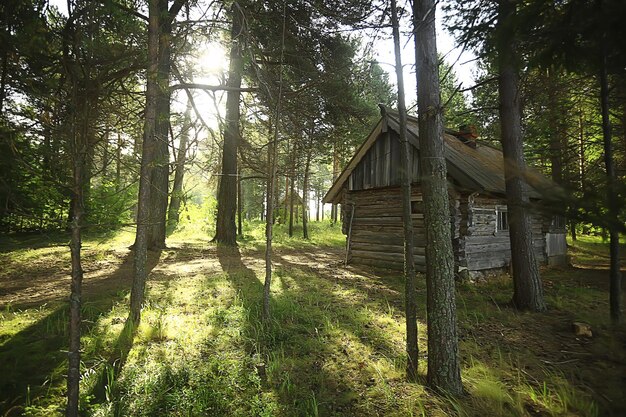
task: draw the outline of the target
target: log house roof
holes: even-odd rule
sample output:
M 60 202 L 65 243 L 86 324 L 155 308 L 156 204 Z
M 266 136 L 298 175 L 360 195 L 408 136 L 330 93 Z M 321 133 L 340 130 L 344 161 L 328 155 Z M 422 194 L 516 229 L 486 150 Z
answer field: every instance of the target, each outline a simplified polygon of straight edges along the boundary
M 469 146 L 456 137 L 446 132 L 443 136 L 445 146 L 444 150 L 448 175 L 457 182 L 464 189 L 472 192 L 476 191 L 501 195 L 505 195 L 504 160 L 502 152 L 498 149 L 479 142 L 473 147 Z M 322 202 L 329 203 L 338 203 L 341 198 L 341 191 L 352 172 L 381 134 L 391 130 L 399 133 L 399 117 L 397 112 L 384 111 L 383 116 L 367 138 L 361 145 L 324 197 Z M 528 185 L 528 196 L 537 199 L 559 189 L 554 183 L 537 171 L 529 168 L 525 174 Z M 409 115 L 407 121 L 408 139 L 412 146 L 419 150 L 418 131 L 418 119 Z

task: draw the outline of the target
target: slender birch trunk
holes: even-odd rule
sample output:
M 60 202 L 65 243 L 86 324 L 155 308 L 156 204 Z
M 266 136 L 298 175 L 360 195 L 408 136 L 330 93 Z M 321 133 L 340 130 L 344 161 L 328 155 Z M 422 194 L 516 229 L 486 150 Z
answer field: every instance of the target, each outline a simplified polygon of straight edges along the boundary
M 414 260 L 414 249 L 413 226 L 411 214 L 411 165 L 409 159 L 409 145 L 407 135 L 407 115 L 406 110 L 403 71 L 401 56 L 398 15 L 397 14 L 396 0 L 391 0 L 391 6 L 396 73 L 398 88 L 398 106 L 400 126 L 400 167 L 402 198 L 402 212 L 404 239 L 404 263 L 405 297 L 406 335 L 407 367 L 407 379 L 413 382 L 417 380 L 418 356 L 419 352 L 418 343 L 416 287 L 416 276 Z

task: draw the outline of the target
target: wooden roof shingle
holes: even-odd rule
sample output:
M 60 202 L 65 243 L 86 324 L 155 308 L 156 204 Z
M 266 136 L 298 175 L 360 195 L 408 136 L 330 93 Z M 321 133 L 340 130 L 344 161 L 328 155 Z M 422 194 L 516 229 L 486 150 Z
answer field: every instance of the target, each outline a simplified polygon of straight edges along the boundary
M 479 142 L 473 147 L 468 146 L 456 137 L 444 132 L 444 155 L 449 176 L 460 184 L 462 188 L 472 191 L 478 191 L 501 195 L 505 195 L 504 160 L 503 155 L 500 150 Z M 387 111 L 371 133 L 358 149 L 323 199 L 324 203 L 339 203 L 342 188 L 352 172 L 369 149 L 376 141 L 380 135 L 388 130 L 399 132 L 399 118 L 397 113 Z M 525 175 L 528 185 L 527 191 L 530 198 L 540 198 L 554 194 L 559 187 L 543 175 L 532 169 L 528 169 Z M 408 139 L 412 146 L 419 150 L 418 131 L 418 122 L 417 118 L 409 116 L 407 121 Z

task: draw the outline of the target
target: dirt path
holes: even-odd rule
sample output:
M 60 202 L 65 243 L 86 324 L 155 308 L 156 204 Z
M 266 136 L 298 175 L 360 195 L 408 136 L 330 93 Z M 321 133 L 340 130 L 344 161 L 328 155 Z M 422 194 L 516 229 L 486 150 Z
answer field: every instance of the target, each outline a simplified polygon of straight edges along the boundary
M 63 245 L 30 250 L 26 259 L 11 260 L 3 253 L 0 258 L 4 266 L 0 272 L 0 310 L 9 306 L 14 309 L 35 308 L 45 304 L 64 302 L 68 296 L 70 285 L 70 270 L 69 249 Z M 101 297 L 106 294 L 114 294 L 129 289 L 132 282 L 133 252 L 124 246 L 104 251 L 87 248 L 83 250 L 83 268 L 84 272 L 83 291 L 86 300 L 93 296 Z M 176 244 L 160 252 L 150 252 L 148 266 L 151 271 L 151 278 L 171 274 L 177 275 L 192 274 L 200 270 L 215 269 L 220 267 L 215 246 L 207 245 Z M 312 248 L 305 253 L 301 250 L 281 249 L 275 251 L 275 261 L 279 266 L 282 255 L 304 265 L 313 265 L 331 268 L 343 265 L 343 251 L 339 249 L 325 248 Z M 246 251 L 245 255 L 251 263 L 261 268 L 264 263 L 262 253 L 258 251 Z

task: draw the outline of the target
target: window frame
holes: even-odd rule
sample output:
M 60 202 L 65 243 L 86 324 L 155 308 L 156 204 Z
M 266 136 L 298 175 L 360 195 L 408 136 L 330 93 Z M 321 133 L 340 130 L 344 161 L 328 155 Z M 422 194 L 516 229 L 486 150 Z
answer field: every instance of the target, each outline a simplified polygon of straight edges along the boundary
M 509 232 L 510 228 L 509 229 L 508 210 L 507 206 L 496 206 L 495 213 L 496 213 L 495 226 L 495 232 L 500 233 Z

